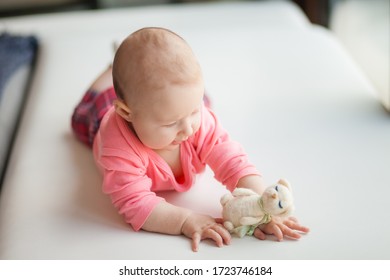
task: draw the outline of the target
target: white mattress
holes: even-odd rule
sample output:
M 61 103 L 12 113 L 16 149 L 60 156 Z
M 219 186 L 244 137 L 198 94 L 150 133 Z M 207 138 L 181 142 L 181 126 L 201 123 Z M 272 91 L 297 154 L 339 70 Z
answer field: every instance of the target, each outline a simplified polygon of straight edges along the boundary
M 178 6 L 174 5 L 36 16 L 0 20 L 13 32 L 34 32 L 40 39 L 41 51 L 31 92 L 2 189 L 0 205 L 0 258 L 5 259 L 390 259 L 390 213 L 387 208 L 390 191 L 390 120 L 375 96 L 376 92 L 332 34 L 327 30 L 310 24 L 295 5 L 282 1 L 260 2 L 224 3 Z M 134 231 L 124 223 L 100 188 L 101 178 L 94 164 L 91 151 L 75 140 L 70 129 L 70 118 L 73 109 L 92 80 L 110 63 L 112 42 L 143 26 L 163 26 L 175 30 L 191 44 L 203 68 L 207 87 L 216 113 L 233 138 L 241 142 L 268 182 L 273 183 L 282 176 L 292 183 L 296 204 L 296 216 L 312 230 L 299 241 L 276 242 L 270 237 L 266 242 L 247 237 L 242 239 L 234 238 L 230 246 L 218 248 L 211 242 L 202 242 L 198 253 L 192 253 L 188 238 Z M 189 192 L 184 194 L 164 193 L 169 201 L 216 216 L 220 214 L 219 197 L 227 191 L 212 178 L 212 172 L 208 169 Z

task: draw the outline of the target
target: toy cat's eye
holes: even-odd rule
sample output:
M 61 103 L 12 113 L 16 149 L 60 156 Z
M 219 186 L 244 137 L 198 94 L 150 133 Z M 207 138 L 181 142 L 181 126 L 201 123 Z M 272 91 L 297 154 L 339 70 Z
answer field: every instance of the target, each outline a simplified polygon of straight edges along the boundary
M 277 186 L 276 184 L 275 189 L 278 193 L 278 185 Z
M 278 204 L 279 208 L 283 209 L 282 204 L 282 202 L 280 200 Z

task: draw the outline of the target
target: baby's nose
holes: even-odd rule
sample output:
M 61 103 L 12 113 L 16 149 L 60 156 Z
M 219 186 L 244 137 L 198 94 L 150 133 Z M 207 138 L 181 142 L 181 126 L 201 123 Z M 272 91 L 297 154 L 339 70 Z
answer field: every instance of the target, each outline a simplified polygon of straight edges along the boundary
M 191 136 L 193 132 L 193 130 L 191 122 L 187 121 L 183 123 L 183 127 L 182 128 L 181 133 L 187 137 Z

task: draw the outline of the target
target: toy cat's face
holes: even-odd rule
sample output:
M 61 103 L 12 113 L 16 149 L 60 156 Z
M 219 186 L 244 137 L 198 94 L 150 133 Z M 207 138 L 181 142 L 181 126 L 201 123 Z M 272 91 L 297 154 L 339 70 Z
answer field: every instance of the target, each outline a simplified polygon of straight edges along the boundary
M 293 209 L 293 198 L 288 183 L 286 185 L 280 182 L 275 185 L 268 187 L 264 192 L 262 196 L 264 210 L 268 212 L 269 214 L 277 216 L 286 216 L 290 215 Z

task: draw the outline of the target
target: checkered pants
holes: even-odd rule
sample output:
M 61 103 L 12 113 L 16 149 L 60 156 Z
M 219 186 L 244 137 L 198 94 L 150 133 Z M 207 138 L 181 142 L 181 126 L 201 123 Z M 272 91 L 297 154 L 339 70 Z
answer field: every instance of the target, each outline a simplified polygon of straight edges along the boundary
M 113 86 L 104 91 L 99 93 L 99 92 L 88 90 L 85 94 L 80 102 L 75 109 L 71 119 L 71 125 L 74 133 L 79 140 L 84 143 L 90 147 L 92 147 L 93 142 L 100 125 L 100 123 L 103 117 L 111 107 L 113 103 L 113 101 L 117 98 Z

